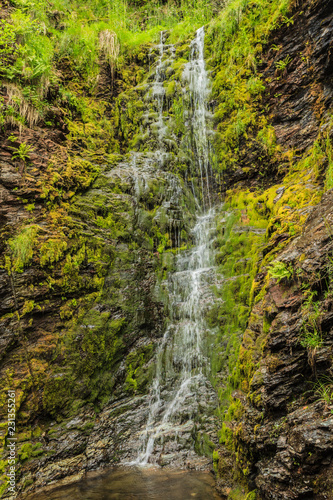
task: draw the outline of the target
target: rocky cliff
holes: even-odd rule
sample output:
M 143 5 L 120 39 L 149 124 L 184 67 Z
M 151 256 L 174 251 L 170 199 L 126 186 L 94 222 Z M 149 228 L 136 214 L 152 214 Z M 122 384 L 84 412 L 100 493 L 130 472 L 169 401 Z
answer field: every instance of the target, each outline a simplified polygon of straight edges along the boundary
M 98 26 L 99 42 L 81 41 L 87 55 L 97 50 L 96 62 L 86 61 L 55 44 L 53 59 L 54 71 L 45 85 L 32 56 L 26 59 L 20 76 L 9 72 L 25 56 L 17 52 L 17 44 L 33 47 L 34 35 L 42 48 L 62 32 L 70 33 L 68 11 L 54 8 L 43 21 L 19 2 L 2 4 L 2 63 L 0 176 L 1 190 L 1 323 L 2 443 L 4 447 L 1 493 L 7 499 L 6 391 L 15 389 L 17 405 L 17 474 L 19 495 L 46 486 L 80 479 L 85 471 L 129 459 L 148 414 L 147 397 L 156 368 L 156 352 L 170 317 L 170 304 L 162 283 L 175 270 L 176 254 L 190 248 L 197 201 L 209 199 L 217 208 L 216 262 L 223 279 L 213 284 L 217 302 L 205 312 L 207 320 L 216 335 L 210 355 L 212 369 L 210 380 L 220 401 L 213 417 L 216 396 L 207 388 L 213 405 L 201 406 L 197 423 L 159 463 L 164 466 L 171 460 L 179 467 L 207 467 L 213 461 L 220 492 L 227 498 L 270 499 L 332 498 L 332 415 L 333 395 L 331 311 L 333 168 L 331 103 L 333 79 L 332 4 L 331 0 L 294 2 L 245 0 L 213 5 L 212 19 L 205 19 L 205 59 L 212 85 L 205 109 L 210 146 L 209 169 L 200 174 L 194 123 L 195 109 L 190 77 L 186 77 L 195 31 L 193 26 L 159 30 L 131 46 L 119 30 L 120 50 L 115 32 Z M 135 22 L 148 31 L 148 14 L 143 3 L 133 7 Z M 97 7 L 87 25 L 99 21 Z M 33 20 L 26 34 L 23 16 Z M 184 452 L 189 445 L 196 450 L 195 458 Z M 179 24 L 187 16 L 180 12 Z
M 222 439 L 238 462 L 240 477 L 263 498 L 331 498 L 332 395 L 332 340 L 330 316 L 331 276 L 331 236 L 332 196 L 330 189 L 321 199 L 323 187 L 329 189 L 331 185 L 327 177 L 332 165 L 331 141 L 332 137 L 330 111 L 332 95 L 331 52 L 332 2 L 304 2 L 294 6 L 288 16 L 291 21 L 273 32 L 259 66 L 266 89 L 261 104 L 274 130 L 276 145 L 280 150 L 277 162 L 266 163 L 261 152 L 252 147 L 239 164 L 230 182 L 232 188 L 228 195 L 231 205 L 240 209 L 243 230 L 253 231 L 253 225 L 259 226 L 267 218 L 265 242 L 258 246 L 257 267 L 250 294 L 249 317 L 242 334 L 238 361 L 233 362 L 231 406 L 225 405 Z M 225 477 L 231 460 L 222 449 L 219 464 L 221 478 Z M 235 241 L 236 249 L 245 243 L 236 240 L 240 227 L 235 226 L 233 236 L 227 233 L 225 242 Z M 225 496 L 229 495 L 231 484 L 226 484 L 222 479 L 220 483 Z M 230 319 L 225 320 L 239 338 L 240 333 Z M 245 301 L 240 293 L 237 306 L 240 311 Z M 234 177 L 238 176 L 238 189 L 234 191 Z M 258 184 L 270 186 L 259 191 Z M 251 186 L 244 196 L 244 186 Z M 242 270 L 239 263 L 237 274 Z

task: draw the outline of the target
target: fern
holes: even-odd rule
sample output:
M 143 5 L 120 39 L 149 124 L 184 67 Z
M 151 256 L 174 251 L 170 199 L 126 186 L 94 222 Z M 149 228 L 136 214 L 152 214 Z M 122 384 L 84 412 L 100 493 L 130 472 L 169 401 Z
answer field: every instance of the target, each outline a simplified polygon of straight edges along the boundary
M 292 276 L 293 273 L 291 269 L 284 263 L 280 261 L 276 261 L 273 265 L 271 265 L 268 271 L 270 276 L 273 278 L 277 279 L 278 282 L 285 278 L 288 279 Z
M 30 154 L 34 149 L 32 146 L 28 145 L 24 142 L 20 144 L 20 145 L 14 152 L 12 156 L 13 159 L 19 159 L 25 162 L 29 159 L 30 155 Z
M 284 71 L 288 65 L 289 65 L 292 60 L 290 56 L 288 55 L 285 60 L 281 60 L 275 63 L 276 68 L 280 71 Z

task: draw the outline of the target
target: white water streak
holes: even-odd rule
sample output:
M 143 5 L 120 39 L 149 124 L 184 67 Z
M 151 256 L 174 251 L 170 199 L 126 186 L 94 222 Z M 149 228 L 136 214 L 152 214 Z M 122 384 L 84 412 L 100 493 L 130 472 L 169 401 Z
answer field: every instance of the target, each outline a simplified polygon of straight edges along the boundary
M 212 277 L 215 273 L 214 268 L 213 237 L 215 212 L 211 209 L 204 215 L 198 216 L 193 232 L 194 245 L 192 249 L 177 255 L 176 271 L 169 274 L 166 283 L 169 294 L 170 324 L 165 333 L 158 349 L 156 363 L 156 372 L 149 398 L 149 411 L 146 427 L 141 437 L 142 446 L 135 463 L 144 465 L 149 462 L 154 451 L 156 440 L 171 433 L 175 441 L 182 426 L 184 407 L 190 415 L 188 421 L 193 418 L 198 406 L 199 390 L 207 381 L 209 362 L 205 354 L 204 341 L 209 329 L 205 317 L 206 309 L 214 300 L 211 288 Z M 204 28 L 199 28 L 190 48 L 190 61 L 185 67 L 183 78 L 188 81 L 191 100 L 191 124 L 193 128 L 194 146 L 194 153 L 196 164 L 200 171 L 202 195 L 203 201 L 207 193 L 208 203 L 202 203 L 210 206 L 209 173 L 209 144 L 207 134 L 206 117 L 207 113 L 206 104 L 210 88 L 204 60 Z M 164 52 L 163 37 L 161 32 L 159 59 L 156 66 L 152 94 L 157 99 L 159 140 L 161 150 L 165 129 L 163 118 L 163 104 L 165 93 L 163 82 L 163 56 Z M 179 196 L 174 186 L 172 191 Z
M 142 438 L 145 447 L 139 454 L 136 463 L 147 464 L 154 449 L 154 443 L 156 438 L 168 432 L 173 419 L 177 420 L 188 397 L 195 397 L 199 385 L 208 375 L 207 371 L 208 361 L 204 352 L 204 336 L 208 329 L 205 318 L 206 306 L 214 300 L 210 287 L 210 278 L 213 271 L 213 252 L 212 245 L 214 240 L 211 233 L 214 229 L 214 213 L 212 209 L 208 214 L 198 217 L 197 222 L 193 230 L 195 245 L 189 252 L 183 252 L 177 256 L 177 270 L 169 276 L 167 284 L 169 289 L 170 305 L 172 323 L 165 333 L 157 354 L 157 363 L 156 374 L 150 396 L 149 415 L 146 428 Z M 163 400 L 161 393 L 170 376 L 173 380 L 174 388 L 167 400 Z
M 183 74 L 183 79 L 189 83 L 189 87 L 192 111 L 191 122 L 192 133 L 195 145 L 195 158 L 200 171 L 203 205 L 205 209 L 207 204 L 211 208 L 209 181 L 210 161 L 210 148 L 207 130 L 207 99 L 211 90 L 210 83 L 206 69 L 204 54 L 204 26 L 197 31 L 195 39 L 192 42 L 190 48 L 190 61 L 186 65 Z M 205 188 L 207 191 L 207 197 L 208 203 L 205 202 Z M 206 181 L 204 186 L 204 177 L 205 175 Z

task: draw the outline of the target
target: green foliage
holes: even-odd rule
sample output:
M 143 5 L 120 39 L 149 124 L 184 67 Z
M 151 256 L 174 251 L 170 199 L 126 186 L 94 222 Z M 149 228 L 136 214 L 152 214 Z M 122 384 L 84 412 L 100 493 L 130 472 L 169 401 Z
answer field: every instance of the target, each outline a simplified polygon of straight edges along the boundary
M 273 154 L 276 149 L 276 138 L 275 131 L 274 127 L 270 126 L 265 126 L 258 132 L 257 137 L 257 139 L 264 147 L 266 151 L 269 155 L 273 155 Z
M 17 54 L 17 48 L 15 43 L 16 39 L 16 35 L 14 26 L 10 23 L 4 19 L 0 19 L 0 76 L 6 75 L 8 70 L 10 66 L 14 61 Z
M 35 225 L 31 225 L 22 229 L 20 233 L 15 237 L 8 240 L 8 244 L 10 251 L 12 259 L 11 270 L 21 273 L 26 265 L 29 263 L 33 256 L 33 252 L 34 246 L 36 242 L 36 238 L 39 228 Z
M 62 256 L 67 248 L 67 243 L 64 239 L 58 238 L 51 238 L 41 245 L 40 252 L 40 263 L 42 267 L 52 264 L 59 261 Z
M 58 375 L 54 374 L 46 381 L 43 393 L 43 406 L 46 411 L 53 416 L 57 418 L 57 414 L 67 405 L 71 398 L 69 378 L 61 374 Z
M 325 148 L 327 157 L 328 165 L 326 172 L 325 189 L 326 190 L 332 189 L 333 187 L 333 151 L 332 144 L 329 133 L 328 132 L 326 137 L 325 144 Z
M 277 70 L 282 71 L 280 72 L 284 71 L 289 64 L 292 60 L 290 56 L 289 55 L 283 60 L 277 61 L 275 64 Z
M 184 124 L 184 110 L 183 101 L 182 97 L 180 97 L 176 100 L 175 98 L 173 101 L 172 108 L 172 112 L 174 117 L 175 127 L 175 133 L 178 135 L 184 133 L 185 129 Z
M 96 310 L 93 303 L 91 308 L 80 319 L 79 323 L 74 325 L 64 340 L 64 345 L 67 355 L 66 360 L 62 369 L 61 373 L 52 374 L 46 381 L 43 398 L 43 405 L 46 411 L 55 416 L 61 413 L 71 411 L 70 405 L 73 400 L 82 405 L 88 401 L 93 403 L 102 404 L 102 397 L 110 395 L 115 380 L 110 376 L 110 372 L 121 359 L 124 346 L 120 335 L 125 323 L 125 318 L 113 319 L 108 312 L 101 313 Z M 71 301 L 71 307 L 79 307 L 79 299 L 76 303 Z M 84 401 L 81 400 L 84 393 Z M 72 384 L 74 379 L 76 383 Z
M 24 303 L 24 305 L 21 313 L 21 317 L 22 317 L 27 314 L 28 314 L 33 311 L 34 307 L 35 304 L 33 300 L 26 300 Z
M 64 0 L 16 0 L 14 9 L 9 20 L 1 20 L 0 25 L 0 72 L 8 79 L 23 87 L 33 84 L 38 88 L 40 105 L 50 84 L 58 80 L 57 66 L 61 66 L 62 61 L 69 61 L 72 69 L 76 72 L 77 80 L 85 79 L 86 86 L 92 89 L 96 86 L 100 59 L 106 60 L 110 65 L 113 73 L 116 66 L 122 65 L 130 53 L 138 53 L 142 44 L 156 41 L 160 31 L 177 27 L 174 38 L 184 37 L 209 20 L 212 15 L 211 3 L 206 0 L 182 0 L 178 3 L 171 1 L 162 8 L 157 0 L 150 0 L 138 5 L 122 0 L 116 0 L 109 2 L 96 0 L 83 2 Z
M 249 493 L 248 494 L 245 499 L 246 500 L 256 500 L 257 498 L 257 494 L 255 489 L 254 491 L 253 491 Z
M 126 359 L 126 363 L 127 373 L 125 383 L 125 390 L 135 392 L 142 389 L 148 381 L 147 375 L 149 379 L 150 372 L 149 370 L 146 377 L 144 367 L 147 362 L 151 359 L 153 352 L 153 344 L 148 344 L 148 345 L 141 347 L 137 350 L 132 352 L 128 355 Z
M 221 235 L 218 239 L 219 249 L 217 256 L 217 261 L 220 265 L 219 270 L 225 279 L 221 291 L 216 290 L 217 294 L 222 300 L 217 310 L 212 310 L 212 315 L 219 327 L 219 333 L 216 340 L 218 346 L 223 342 L 224 350 L 218 349 L 213 358 L 213 373 L 219 381 L 219 371 L 223 372 L 227 364 L 229 376 L 223 382 L 219 391 L 219 396 L 221 407 L 220 411 L 222 419 L 227 418 L 224 410 L 230 406 L 230 396 L 233 390 L 241 385 L 241 367 L 239 363 L 239 354 L 242 335 L 246 327 L 250 312 L 251 302 L 251 286 L 256 273 L 259 256 L 259 251 L 262 244 L 264 235 L 250 231 L 246 231 L 246 224 L 241 223 L 239 210 L 230 213 L 226 221 L 218 225 Z
M 217 125 L 216 144 L 219 160 L 219 171 L 231 167 L 237 162 L 241 138 L 247 138 L 249 133 L 259 132 L 258 140 L 267 144 L 267 154 L 273 154 L 274 139 L 269 131 L 260 133 L 260 129 L 267 126 L 266 120 L 256 115 L 256 107 L 264 87 L 256 73 L 263 47 L 268 41 L 269 33 L 281 23 L 288 10 L 289 0 L 274 0 L 270 2 L 263 0 L 231 0 L 226 6 L 218 17 L 211 22 L 207 32 L 207 42 L 213 55 L 209 62 L 212 67 L 219 68 L 214 80 L 213 92 L 218 104 L 215 115 Z
M 302 307 L 303 322 L 301 328 L 300 344 L 307 350 L 308 356 L 308 362 L 312 369 L 313 374 L 316 378 L 316 355 L 317 349 L 323 345 L 323 340 L 321 332 L 320 321 L 321 312 L 320 307 L 320 302 L 313 299 L 317 294 L 317 292 L 311 290 L 310 285 L 304 282 L 302 286 L 303 290 L 304 301 Z
M 314 350 L 321 346 L 323 342 L 319 328 L 320 324 L 319 319 L 321 315 L 320 305 L 319 301 L 314 301 L 317 294 L 317 291 L 312 291 L 307 283 L 304 283 L 302 286 L 304 300 L 302 306 L 302 311 L 304 319 L 302 326 L 302 336 L 300 342 L 302 346 L 310 350 Z
M 205 433 L 197 433 L 196 435 L 196 439 L 194 447 L 195 450 L 198 455 L 209 457 L 214 459 L 215 446 L 213 442 L 211 440 L 209 435 Z
M 305 324 L 303 327 L 303 332 L 302 336 L 300 340 L 300 344 L 305 348 L 313 351 L 322 346 L 323 342 L 323 340 L 320 334 L 316 328 L 314 327 L 313 331 L 309 330 L 307 326 Z
M 20 462 L 24 462 L 31 458 L 33 458 L 41 455 L 45 453 L 44 452 L 42 448 L 42 443 L 37 443 L 33 444 L 29 442 L 30 443 L 24 443 L 21 447 L 18 452 L 18 457 Z
M 319 380 L 318 380 L 314 386 L 315 392 L 318 397 L 319 395 L 319 401 L 323 401 L 327 407 L 333 405 L 333 379 L 330 377 L 323 377 Z M 333 409 L 331 407 L 331 413 L 333 413 Z
M 13 159 L 19 159 L 25 162 L 29 159 L 30 155 L 31 152 L 35 150 L 34 149 L 32 146 L 28 145 L 24 142 L 19 145 L 19 146 L 14 152 L 12 156 Z
M 283 279 L 290 279 L 292 276 L 293 272 L 285 263 L 280 261 L 276 261 L 269 267 L 268 272 L 271 277 L 277 279 L 277 282 L 279 282 Z

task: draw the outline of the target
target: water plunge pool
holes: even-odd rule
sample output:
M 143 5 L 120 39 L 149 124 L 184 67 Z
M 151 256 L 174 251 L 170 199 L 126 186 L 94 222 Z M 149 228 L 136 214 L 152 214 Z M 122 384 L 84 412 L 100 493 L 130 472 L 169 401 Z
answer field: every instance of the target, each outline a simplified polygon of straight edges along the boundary
M 84 479 L 76 483 L 45 492 L 29 495 L 25 500 L 143 500 L 217 500 L 222 499 L 215 490 L 215 481 L 213 476 L 210 472 L 189 471 L 152 467 L 114 467 L 103 473 L 88 473 Z

